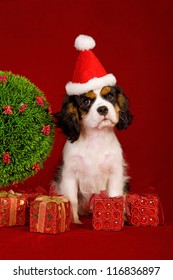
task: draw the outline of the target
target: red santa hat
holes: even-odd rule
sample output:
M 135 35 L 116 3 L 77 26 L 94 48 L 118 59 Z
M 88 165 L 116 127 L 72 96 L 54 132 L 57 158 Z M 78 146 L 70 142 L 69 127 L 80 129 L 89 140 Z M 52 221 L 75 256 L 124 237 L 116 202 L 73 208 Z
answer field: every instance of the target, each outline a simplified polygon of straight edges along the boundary
M 93 38 L 89 36 L 85 35 L 79 35 L 76 39 L 74 45 L 76 49 L 80 51 L 76 63 L 72 79 L 72 81 L 69 81 L 66 85 L 66 91 L 68 95 L 80 95 L 89 91 L 101 88 L 105 86 L 114 86 L 116 83 L 116 79 L 114 75 L 112 74 L 108 74 L 100 62 L 92 51 L 96 44 Z

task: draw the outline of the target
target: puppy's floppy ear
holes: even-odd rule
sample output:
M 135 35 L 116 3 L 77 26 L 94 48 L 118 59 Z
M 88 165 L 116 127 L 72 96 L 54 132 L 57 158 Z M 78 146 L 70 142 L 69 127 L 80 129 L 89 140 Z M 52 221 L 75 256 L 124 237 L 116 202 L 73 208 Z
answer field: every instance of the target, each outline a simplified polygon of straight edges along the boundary
M 79 137 L 80 133 L 80 131 L 79 116 L 78 111 L 74 96 L 66 96 L 62 106 L 61 111 L 55 114 L 54 113 L 55 122 L 56 126 L 62 129 L 63 132 L 71 143 L 75 142 Z
M 119 121 L 116 125 L 116 128 L 119 130 L 126 129 L 132 122 L 133 117 L 130 112 L 129 109 L 129 103 L 127 98 L 123 92 L 121 88 L 117 87 L 114 88 L 116 88 L 117 100 L 117 104 L 120 110 L 119 113 Z

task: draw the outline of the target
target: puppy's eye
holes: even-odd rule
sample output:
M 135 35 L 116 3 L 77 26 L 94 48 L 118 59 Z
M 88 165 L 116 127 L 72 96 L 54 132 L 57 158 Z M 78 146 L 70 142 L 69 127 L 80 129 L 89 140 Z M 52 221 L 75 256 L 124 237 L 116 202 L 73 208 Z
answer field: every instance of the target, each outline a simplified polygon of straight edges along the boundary
M 89 98 L 85 98 L 81 100 L 81 105 L 85 107 L 88 107 L 90 105 L 91 101 Z
M 107 94 L 107 100 L 111 102 L 113 102 L 115 99 L 115 97 L 113 93 L 111 92 Z

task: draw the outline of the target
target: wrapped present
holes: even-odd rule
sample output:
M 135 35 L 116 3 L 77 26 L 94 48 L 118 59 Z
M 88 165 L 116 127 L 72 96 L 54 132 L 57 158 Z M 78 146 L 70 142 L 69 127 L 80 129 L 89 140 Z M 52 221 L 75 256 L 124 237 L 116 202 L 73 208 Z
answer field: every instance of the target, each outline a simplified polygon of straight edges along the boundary
M 135 194 L 127 194 L 126 197 L 126 207 L 127 221 L 130 225 L 137 226 L 158 226 L 158 225 L 163 223 L 164 218 L 163 215 L 163 211 L 161 205 L 160 200 L 158 196 L 154 194 L 147 194 L 143 195 Z
M 24 225 L 26 221 L 26 207 L 27 199 L 24 195 L 20 193 L 16 193 L 11 190 L 7 192 L 5 191 L 0 191 L 0 227 L 9 226 L 15 226 Z
M 118 231 L 122 229 L 124 224 L 124 200 L 122 196 L 109 198 L 110 197 L 104 197 L 101 193 L 101 196 L 95 196 L 93 203 L 93 217 L 92 221 L 93 227 L 96 230 L 101 230 L 110 231 L 108 230 Z
M 30 231 L 33 232 L 47 233 L 54 234 L 64 232 L 69 230 L 70 229 L 71 217 L 71 207 L 70 202 L 67 197 L 61 196 L 53 196 L 39 195 L 35 200 L 31 202 L 30 209 Z

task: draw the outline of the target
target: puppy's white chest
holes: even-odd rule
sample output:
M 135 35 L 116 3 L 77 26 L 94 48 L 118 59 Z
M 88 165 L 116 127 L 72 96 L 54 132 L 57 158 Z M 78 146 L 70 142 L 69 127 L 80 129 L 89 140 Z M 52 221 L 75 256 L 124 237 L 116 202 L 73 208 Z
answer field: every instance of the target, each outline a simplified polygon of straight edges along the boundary
M 87 176 L 97 177 L 106 172 L 110 169 L 111 161 L 111 157 L 108 153 L 96 152 L 92 151 L 91 153 L 87 152 L 87 154 L 83 156 L 79 156 L 79 160 L 77 169 L 79 172 L 79 173 L 84 175 Z
M 109 177 L 113 169 L 116 169 L 116 165 L 121 163 L 121 148 L 118 141 L 114 135 L 115 134 L 110 134 L 112 135 L 107 135 L 108 139 L 101 138 L 97 138 L 91 139 L 94 141 L 79 141 L 69 146 L 70 150 L 68 149 L 65 154 L 69 156 L 66 158 L 66 162 L 71 162 L 72 168 L 79 188 L 81 193 L 85 196 L 90 196 L 93 192 L 98 193 L 102 190 L 107 188 Z
M 79 163 L 76 170 L 76 176 L 78 183 L 79 188 L 81 193 L 85 195 L 90 195 L 94 192 L 98 193 L 100 189 L 106 189 L 109 176 L 109 160 L 106 155 L 93 153 L 90 157 L 81 157 L 79 161 Z

